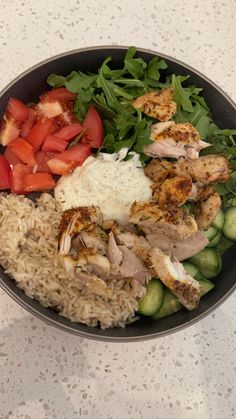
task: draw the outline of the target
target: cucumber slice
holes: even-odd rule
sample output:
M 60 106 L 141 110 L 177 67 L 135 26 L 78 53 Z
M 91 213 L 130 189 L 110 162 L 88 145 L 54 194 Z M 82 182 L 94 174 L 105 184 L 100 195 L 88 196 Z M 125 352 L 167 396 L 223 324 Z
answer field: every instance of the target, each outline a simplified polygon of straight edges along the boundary
M 195 255 L 190 258 L 189 261 L 196 265 L 199 269 L 202 275 L 208 279 L 212 279 L 218 275 L 221 269 L 222 264 L 221 259 L 221 257 L 219 253 L 216 249 L 210 248 L 206 248 L 202 250 L 202 251 Z
M 189 262 L 184 262 L 182 263 L 184 267 L 184 268 L 191 277 L 195 278 L 198 273 L 199 273 L 199 269 L 196 266 Z
M 236 208 L 234 207 L 232 207 L 227 210 L 225 214 L 225 224 L 224 222 L 223 232 L 226 237 L 231 240 L 236 240 Z
M 205 279 L 203 275 L 202 275 L 199 271 L 195 277 L 195 279 L 199 281 L 200 280 L 204 280 Z
M 160 319 L 164 317 L 166 317 L 174 313 L 175 313 L 183 308 L 182 304 L 179 301 L 176 296 L 175 296 L 167 289 L 165 289 L 164 294 L 164 298 L 163 303 L 161 307 L 157 313 L 152 316 L 152 319 L 155 320 Z
M 231 201 L 231 204 L 234 208 L 236 205 L 236 198 L 233 198 Z
M 209 230 L 203 231 L 202 230 L 203 235 L 210 241 L 213 240 L 216 235 L 217 235 L 218 231 L 217 229 L 211 226 L 207 229 Z
M 218 245 L 217 246 L 217 250 L 219 251 L 220 255 L 222 255 L 232 246 L 234 242 L 230 240 L 229 240 L 224 236 L 222 236 L 222 238 Z
M 207 279 L 203 277 L 200 279 L 198 279 L 199 285 L 200 283 L 201 291 L 201 296 L 205 295 L 208 292 L 212 289 L 214 288 L 214 284 L 210 281 Z
M 225 222 L 225 216 L 224 212 L 220 209 L 213 221 L 212 224 L 213 227 L 218 230 L 222 230 Z
M 210 241 L 209 242 L 207 246 L 207 247 L 211 248 L 212 247 L 216 247 L 219 243 L 222 237 L 222 232 L 220 231 L 218 231 L 217 235 Z
M 139 307 L 138 312 L 143 315 L 147 316 L 151 316 L 155 314 L 161 307 L 163 302 L 164 296 L 164 291 L 162 283 L 157 279 L 152 279 L 148 284 L 146 288 L 147 288 L 147 292 L 146 293 L 139 301 Z

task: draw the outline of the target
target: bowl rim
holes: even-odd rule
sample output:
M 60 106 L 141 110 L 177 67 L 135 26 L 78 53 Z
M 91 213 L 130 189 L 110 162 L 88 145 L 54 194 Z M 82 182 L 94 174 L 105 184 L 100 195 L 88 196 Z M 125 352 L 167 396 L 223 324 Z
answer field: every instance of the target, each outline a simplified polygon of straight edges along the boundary
M 145 341 L 169 335 L 185 329 L 195 324 L 217 309 L 221 304 L 233 294 L 236 289 L 236 282 L 218 301 L 196 317 L 183 324 L 174 327 L 167 330 L 140 336 L 121 337 L 98 335 L 88 332 L 74 329 L 68 325 L 60 323 L 44 314 L 39 312 L 36 308 L 32 307 L 29 302 L 25 301 L 18 297 L 16 293 L 6 285 L 0 276 L 0 286 L 12 299 L 31 314 L 43 321 L 51 326 L 79 337 L 85 338 L 98 341 L 118 343 L 130 343 L 140 341 Z M 41 61 L 35 64 L 18 75 L 5 86 L 0 92 L 0 99 L 12 85 L 26 75 L 40 67 L 57 59 L 81 52 L 110 49 L 117 50 L 127 50 L 130 46 L 122 45 L 98 45 L 96 46 L 85 47 L 63 52 Z M 233 107 L 236 112 L 236 104 L 232 98 L 220 87 L 214 82 L 198 70 L 182 61 L 166 54 L 150 49 L 135 47 L 137 51 L 151 54 L 161 58 L 166 59 L 183 66 L 187 69 L 198 75 L 205 80 L 217 90 Z

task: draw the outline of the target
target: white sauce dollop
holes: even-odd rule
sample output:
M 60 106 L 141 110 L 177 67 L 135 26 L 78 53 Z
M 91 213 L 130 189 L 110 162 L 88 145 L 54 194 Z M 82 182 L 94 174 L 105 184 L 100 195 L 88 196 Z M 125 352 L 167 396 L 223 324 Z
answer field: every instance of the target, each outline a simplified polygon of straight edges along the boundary
M 96 157 L 91 156 L 85 161 L 81 167 L 76 168 L 71 175 L 61 177 L 54 191 L 55 199 L 61 203 L 63 210 L 74 208 L 81 206 L 90 206 L 92 205 L 99 206 L 103 214 L 104 219 L 114 219 L 123 224 L 128 222 L 130 207 L 134 201 L 147 201 L 151 199 L 152 195 L 150 186 L 152 183 L 150 179 L 145 176 L 143 168 L 137 167 L 137 161 L 133 158 L 127 161 L 123 161 L 112 159 L 104 159 L 104 155 L 100 157 Z

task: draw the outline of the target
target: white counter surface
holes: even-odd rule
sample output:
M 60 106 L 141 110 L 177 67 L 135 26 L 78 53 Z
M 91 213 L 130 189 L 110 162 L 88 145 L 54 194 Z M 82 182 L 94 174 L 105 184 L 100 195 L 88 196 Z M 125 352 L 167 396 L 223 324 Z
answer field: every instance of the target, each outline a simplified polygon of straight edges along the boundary
M 232 296 L 211 315 L 190 328 L 167 337 L 151 341 L 128 344 L 109 344 L 81 339 L 56 330 L 30 315 L 9 298 L 4 292 L 0 291 L 0 418 L 49 419 L 74 419 L 78 418 L 101 419 L 198 419 L 227 419 L 236 417 L 236 295 Z M 232 98 L 236 99 L 235 69 L 236 63 L 236 33 L 235 2 L 231 0 L 220 1 L 206 0 L 167 1 L 135 0 L 104 1 L 60 0 L 16 0 L 12 1 L 0 0 L 0 89 L 17 75 L 37 62 L 64 51 L 81 47 L 107 44 L 134 45 L 151 49 L 171 55 L 193 66 L 204 73 L 226 91 Z

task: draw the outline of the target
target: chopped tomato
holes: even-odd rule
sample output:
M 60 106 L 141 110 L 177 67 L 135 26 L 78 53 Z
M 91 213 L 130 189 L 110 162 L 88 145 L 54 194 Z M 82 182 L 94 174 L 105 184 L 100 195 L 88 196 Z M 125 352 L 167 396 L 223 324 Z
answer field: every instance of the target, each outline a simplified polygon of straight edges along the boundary
M 49 152 L 57 152 L 59 153 L 65 151 L 65 150 L 68 145 L 67 141 L 64 140 L 56 135 L 51 135 L 47 136 L 44 142 L 42 147 L 42 151 Z
M 22 163 L 16 156 L 12 150 L 11 150 L 9 146 L 5 149 L 4 156 L 7 160 L 11 167 L 15 166 L 18 163 Z
M 65 87 L 60 87 L 62 88 L 57 88 L 49 91 L 45 93 L 41 96 L 40 97 L 41 102 L 45 102 L 49 101 L 53 102 L 58 100 L 68 102 L 66 101 L 71 101 L 75 100 L 77 95 L 74 93 L 69 92 Z
M 44 101 L 46 102 L 41 102 L 36 106 L 36 110 L 39 115 L 46 118 L 53 118 L 58 116 L 62 114 L 64 111 L 63 107 L 61 103 L 57 101 L 53 102 L 48 102 Z
M 25 192 L 32 192 L 46 190 L 54 189 L 54 188 L 56 184 L 51 174 L 47 173 L 29 173 L 31 174 L 26 174 L 23 179 L 23 188 Z
M 102 145 L 103 139 L 103 125 L 100 116 L 96 110 L 93 106 L 90 106 L 84 120 L 83 125 L 86 129 L 86 133 L 84 137 L 82 142 L 87 142 L 93 148 L 98 148 Z
M 2 155 L 0 155 L 0 190 L 10 189 L 10 183 L 11 185 L 10 177 L 11 169 L 9 164 L 6 158 Z
M 77 135 L 81 133 L 81 132 L 86 129 L 79 123 L 73 123 L 75 124 L 68 125 L 63 128 L 58 132 L 57 131 L 56 136 L 68 141 L 73 138 Z
M 73 171 L 73 170 L 77 165 L 76 161 L 68 160 L 62 160 L 57 157 L 53 157 L 55 158 L 49 159 L 47 163 L 49 167 L 51 172 L 58 175 L 67 175 Z
M 29 133 L 27 137 L 27 141 L 29 141 L 33 147 L 35 151 L 38 151 L 43 143 L 46 137 L 51 134 L 55 132 L 56 128 L 57 128 L 53 119 L 46 119 L 42 118 L 33 126 Z
M 18 137 L 20 132 L 17 122 L 10 116 L 5 114 L 3 117 L 3 118 L 0 131 L 0 145 L 1 143 L 4 147 L 5 146 L 11 142 L 14 139 Z
M 12 152 L 22 162 L 32 167 L 36 166 L 37 162 L 36 162 L 34 154 L 34 150 L 32 146 L 29 142 L 24 139 L 20 138 L 16 138 L 18 139 L 13 140 L 8 146 Z
M 89 145 L 87 144 L 78 144 L 68 149 L 63 152 L 59 154 L 58 154 L 57 158 L 63 160 L 69 160 L 77 162 L 77 165 L 81 165 L 91 153 L 91 149 Z
M 23 138 L 27 138 L 28 135 L 35 122 L 36 116 L 34 109 L 30 108 L 28 109 L 29 111 L 28 118 L 26 120 L 22 125 L 21 128 L 21 137 Z
M 38 151 L 35 155 L 35 158 L 37 162 L 37 172 L 45 172 L 49 173 L 51 172 L 49 167 L 47 163 L 48 161 L 49 160 L 56 156 L 56 154 L 54 153 L 46 152 L 42 151 Z
M 29 109 L 24 103 L 17 99 L 11 97 L 8 102 L 7 109 L 12 116 L 15 121 L 19 122 L 23 122 L 27 120 L 29 113 Z
M 32 168 L 31 168 L 27 165 L 19 163 L 13 167 L 11 174 L 11 192 L 18 194 L 23 194 L 25 193 L 23 183 L 24 176 L 32 172 Z

